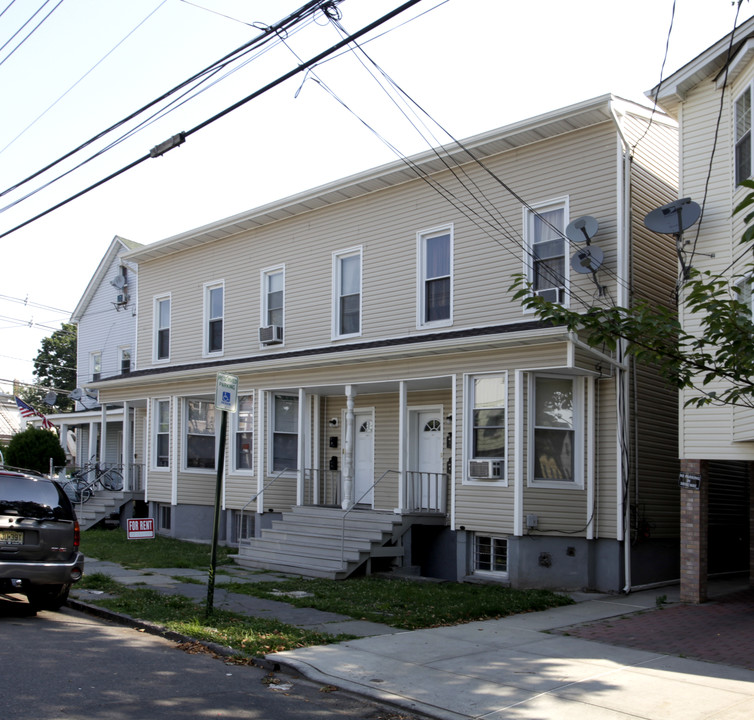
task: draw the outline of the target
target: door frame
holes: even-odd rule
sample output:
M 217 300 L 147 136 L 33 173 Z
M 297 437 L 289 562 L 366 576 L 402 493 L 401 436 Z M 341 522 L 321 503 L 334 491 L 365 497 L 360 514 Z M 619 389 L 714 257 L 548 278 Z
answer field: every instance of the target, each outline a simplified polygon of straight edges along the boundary
M 374 480 L 375 459 L 374 455 L 375 443 L 375 409 L 373 405 L 366 407 L 355 407 L 353 411 L 354 417 L 353 440 L 353 493 L 354 501 L 358 500 L 359 494 L 356 482 L 356 452 L 357 440 L 359 429 L 355 418 L 360 414 L 369 414 L 373 429 L 372 432 L 372 484 Z M 370 505 L 374 509 L 375 499 L 374 487 L 372 488 L 371 497 L 367 496 L 362 500 L 361 505 Z M 341 416 L 341 427 L 345 428 L 347 410 L 343 408 Z M 345 449 L 343 449 L 343 461 L 345 461 Z

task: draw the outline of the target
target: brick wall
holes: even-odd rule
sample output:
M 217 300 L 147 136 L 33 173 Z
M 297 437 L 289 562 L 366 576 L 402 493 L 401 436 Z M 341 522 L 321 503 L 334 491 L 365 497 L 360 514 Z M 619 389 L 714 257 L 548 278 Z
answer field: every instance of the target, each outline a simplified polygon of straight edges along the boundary
M 708 550 L 708 507 L 709 479 L 706 460 L 681 459 L 681 472 L 701 475 L 700 489 L 681 487 L 681 556 L 680 560 L 681 574 L 680 600 L 684 602 L 703 603 L 707 598 Z

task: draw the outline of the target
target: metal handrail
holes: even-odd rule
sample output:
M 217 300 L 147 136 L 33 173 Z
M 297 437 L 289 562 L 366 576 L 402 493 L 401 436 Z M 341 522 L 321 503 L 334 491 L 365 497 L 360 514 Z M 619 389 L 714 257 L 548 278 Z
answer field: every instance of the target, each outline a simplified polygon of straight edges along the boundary
M 352 503 L 350 507 L 346 509 L 342 518 L 341 535 L 341 563 L 345 562 L 344 561 L 345 527 L 346 518 L 349 514 L 367 494 L 369 494 L 386 475 L 392 473 L 400 475 L 400 471 L 392 470 L 386 470 L 361 496 Z
M 290 471 L 290 469 L 286 467 L 278 472 L 278 474 L 274 477 L 246 503 L 240 511 L 239 524 L 237 538 L 238 545 L 240 546 L 241 542 L 241 533 L 243 526 L 243 522 L 244 514 L 249 505 L 256 501 L 258 497 L 268 489 L 274 482 L 280 478 L 282 474 Z

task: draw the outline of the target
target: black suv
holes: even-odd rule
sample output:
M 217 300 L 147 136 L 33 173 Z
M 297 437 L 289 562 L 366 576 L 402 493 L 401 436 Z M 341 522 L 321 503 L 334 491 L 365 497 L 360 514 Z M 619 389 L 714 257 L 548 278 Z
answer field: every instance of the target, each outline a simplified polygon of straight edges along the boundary
M 85 557 L 79 552 L 80 530 L 72 504 L 59 484 L 44 477 L 0 469 L 0 592 L 24 592 L 34 610 L 57 610 L 65 603 L 71 585 L 82 577 Z

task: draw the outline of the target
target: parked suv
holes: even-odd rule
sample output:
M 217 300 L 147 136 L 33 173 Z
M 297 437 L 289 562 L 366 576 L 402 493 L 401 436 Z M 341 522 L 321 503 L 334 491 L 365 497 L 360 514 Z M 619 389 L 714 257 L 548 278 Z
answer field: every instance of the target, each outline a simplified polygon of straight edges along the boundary
M 58 483 L 41 476 L 0 469 L 0 592 L 24 592 L 34 609 L 58 610 L 65 602 L 72 584 L 82 577 L 85 557 L 79 552 L 80 531 L 73 507 L 66 494 Z

